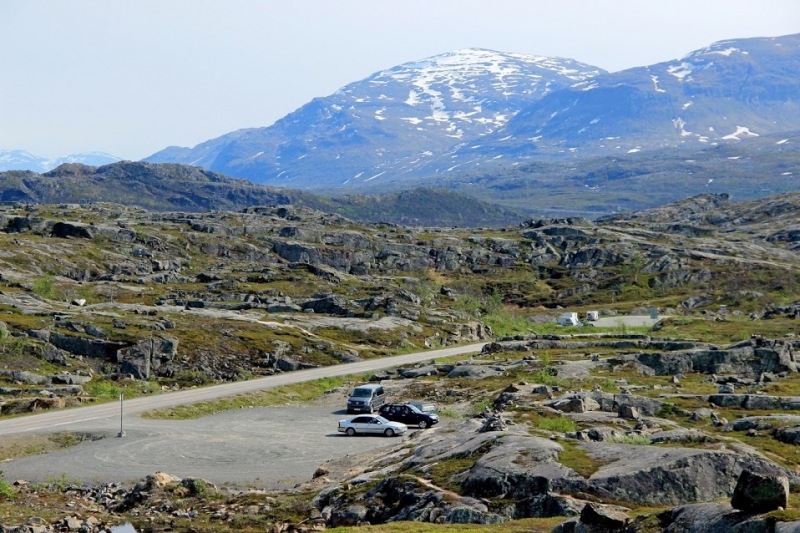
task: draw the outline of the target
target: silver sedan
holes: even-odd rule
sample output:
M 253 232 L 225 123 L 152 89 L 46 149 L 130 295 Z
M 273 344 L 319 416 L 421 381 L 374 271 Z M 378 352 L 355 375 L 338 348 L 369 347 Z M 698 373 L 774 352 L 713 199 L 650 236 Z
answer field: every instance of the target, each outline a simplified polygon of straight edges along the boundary
M 407 426 L 402 423 L 390 421 L 378 415 L 363 415 L 341 420 L 338 422 L 338 431 L 344 433 L 348 436 L 353 436 L 357 434 L 381 434 L 385 436 L 390 437 L 397 435 L 401 435 L 407 431 Z

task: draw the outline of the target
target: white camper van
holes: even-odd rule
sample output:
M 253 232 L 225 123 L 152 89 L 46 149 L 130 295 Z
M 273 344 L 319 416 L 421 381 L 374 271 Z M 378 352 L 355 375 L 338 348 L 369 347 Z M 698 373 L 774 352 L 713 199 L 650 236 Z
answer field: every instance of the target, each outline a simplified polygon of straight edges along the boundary
M 576 326 L 581 325 L 578 318 L 578 314 L 575 312 L 566 312 L 558 318 L 558 324 L 562 326 Z

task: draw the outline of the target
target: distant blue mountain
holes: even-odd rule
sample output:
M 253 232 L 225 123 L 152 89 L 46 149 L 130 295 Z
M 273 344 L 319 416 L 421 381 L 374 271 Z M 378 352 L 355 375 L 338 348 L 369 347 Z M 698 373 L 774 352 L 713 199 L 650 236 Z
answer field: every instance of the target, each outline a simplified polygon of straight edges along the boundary
M 53 159 L 49 159 L 31 154 L 29 152 L 21 150 L 0 150 L 0 171 L 15 170 L 30 170 L 39 173 L 47 172 L 65 163 L 79 163 L 91 166 L 100 166 L 113 163 L 120 161 L 120 158 L 101 152 L 95 152 L 72 154 Z
M 677 60 L 611 73 L 570 60 L 517 55 L 481 50 L 463 50 L 397 66 L 351 84 L 329 96 L 315 99 L 268 127 L 236 131 L 191 148 L 170 147 L 146 159 L 152 162 L 180 162 L 267 184 L 301 188 L 357 189 L 429 176 L 453 175 L 538 160 L 577 160 L 585 157 L 612 156 L 668 147 L 699 148 L 800 131 L 800 34 L 781 37 L 721 41 Z
M 147 162 L 174 162 L 203 166 L 209 169 L 258 182 L 291 187 L 354 184 L 377 180 L 386 174 L 403 174 L 451 149 L 492 133 L 503 127 L 520 110 L 550 93 L 601 74 L 602 70 L 573 60 L 503 53 L 480 49 L 466 49 L 400 65 L 346 86 L 332 95 L 314 100 L 268 127 L 237 131 L 190 148 L 170 147 L 147 158 Z

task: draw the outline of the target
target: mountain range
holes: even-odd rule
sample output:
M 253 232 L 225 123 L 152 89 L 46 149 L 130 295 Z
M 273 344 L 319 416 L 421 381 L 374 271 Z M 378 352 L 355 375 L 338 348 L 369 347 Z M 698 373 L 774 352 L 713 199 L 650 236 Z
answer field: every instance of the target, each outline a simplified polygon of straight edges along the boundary
M 198 167 L 177 164 L 123 161 L 98 167 L 73 163 L 64 164 L 49 172 L 41 174 L 30 171 L 0 171 L 0 202 L 21 202 L 33 204 L 88 204 L 98 202 L 114 203 L 158 211 L 204 212 L 217 210 L 236 211 L 253 206 L 303 206 L 330 213 L 335 213 L 360 221 L 399 223 L 407 225 L 450 226 L 468 227 L 517 223 L 524 218 L 520 213 L 453 192 L 433 190 L 425 187 L 375 196 L 355 195 L 325 197 L 298 190 L 270 187 L 223 175 Z
M 35 155 L 23 150 L 0 150 L 0 171 L 19 170 L 28 170 L 41 173 L 50 171 L 63 164 L 74 163 L 95 166 L 99 166 L 114 163 L 121 160 L 120 158 L 101 152 L 92 152 L 71 154 L 51 159 Z
M 572 60 L 502 53 L 479 49 L 466 49 L 400 65 L 344 87 L 328 97 L 317 98 L 268 127 L 240 130 L 190 148 L 170 147 L 146 159 L 150 162 L 173 162 L 203 166 L 212 170 L 262 183 L 291 187 L 328 186 L 367 183 L 384 175 L 401 173 L 466 141 L 490 134 L 501 128 L 518 112 L 545 95 L 591 78 L 604 71 Z
M 592 217 L 621 211 L 645 209 L 698 194 L 723 192 L 740 201 L 800 189 L 800 39 L 800 35 L 720 41 L 676 60 L 610 73 L 574 60 L 466 49 L 396 66 L 347 85 L 330 96 L 317 98 L 268 127 L 238 130 L 189 148 L 168 147 L 138 165 L 113 163 L 118 159 L 103 153 L 76 154 L 51 161 L 22 151 L 0 151 L 0 169 L 28 169 L 32 172 L 0 176 L 0 198 L 39 202 L 119 201 L 152 209 L 236 209 L 260 202 L 286 201 L 330 210 L 359 219 L 438 225 L 478 225 L 517 219 L 518 213 L 547 215 L 578 214 Z M 226 175 L 280 188 L 261 191 Z M 330 199 L 288 191 L 298 189 L 344 198 Z
M 427 177 L 531 161 L 578 161 L 588 157 L 624 155 L 661 148 L 700 148 L 739 143 L 767 135 L 800 130 L 800 34 L 780 37 L 722 41 L 675 60 L 613 73 L 568 59 L 527 56 L 476 49 L 461 50 L 394 67 L 348 85 L 328 97 L 317 98 L 268 127 L 239 130 L 189 148 L 170 147 L 147 158 L 150 162 L 175 162 L 196 165 L 261 183 L 300 188 L 321 188 L 333 193 Z

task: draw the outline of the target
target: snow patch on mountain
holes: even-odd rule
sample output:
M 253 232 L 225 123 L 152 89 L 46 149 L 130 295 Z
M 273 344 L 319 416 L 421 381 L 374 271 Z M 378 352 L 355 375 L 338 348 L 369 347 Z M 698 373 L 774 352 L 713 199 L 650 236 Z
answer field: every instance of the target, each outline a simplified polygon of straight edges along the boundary
M 749 127 L 737 126 L 735 132 L 725 136 L 721 137 L 721 139 L 726 140 L 741 140 L 742 136 L 749 137 L 758 137 L 758 134 L 750 131 Z
M 676 65 L 671 65 L 667 67 L 667 72 L 682 81 L 688 76 L 692 74 L 694 66 L 690 63 L 682 62 Z
M 71 154 L 51 159 L 35 155 L 23 150 L 0 150 L 0 171 L 19 170 L 28 170 L 40 173 L 47 172 L 63 164 L 70 163 L 78 163 L 93 166 L 100 166 L 113 163 L 120 161 L 120 158 L 101 152 L 92 152 Z

